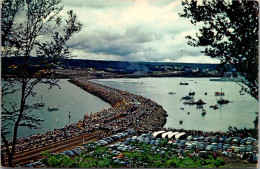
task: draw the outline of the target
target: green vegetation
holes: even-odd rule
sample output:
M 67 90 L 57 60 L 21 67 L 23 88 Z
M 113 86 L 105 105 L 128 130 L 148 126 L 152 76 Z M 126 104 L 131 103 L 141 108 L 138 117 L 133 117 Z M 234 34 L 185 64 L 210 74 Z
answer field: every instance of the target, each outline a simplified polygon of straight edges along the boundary
M 198 157 L 193 157 L 189 155 L 193 152 L 193 150 L 180 154 L 170 147 L 165 140 L 162 140 L 158 146 L 147 145 L 143 143 L 130 142 L 130 146 L 136 146 L 136 148 L 133 152 L 127 151 L 121 154 L 117 155 L 112 154 L 108 149 L 108 147 L 104 147 L 96 146 L 93 143 L 87 144 L 87 149 L 92 152 L 88 153 L 87 151 L 80 154 L 80 156 L 72 157 L 68 157 L 62 154 L 51 155 L 50 153 L 46 152 L 42 153 L 48 157 L 42 161 L 50 167 L 63 167 L 78 168 L 101 167 L 137 167 L 135 168 L 143 167 L 147 168 L 170 167 L 179 167 L 183 168 L 190 167 L 204 167 L 208 168 L 215 167 L 220 167 L 224 165 L 224 161 L 220 158 L 214 158 L 210 154 L 207 159 L 205 159 Z M 157 149 L 161 149 L 163 151 L 158 152 Z M 95 151 L 91 151 L 94 147 Z M 119 158 L 121 160 L 115 160 Z

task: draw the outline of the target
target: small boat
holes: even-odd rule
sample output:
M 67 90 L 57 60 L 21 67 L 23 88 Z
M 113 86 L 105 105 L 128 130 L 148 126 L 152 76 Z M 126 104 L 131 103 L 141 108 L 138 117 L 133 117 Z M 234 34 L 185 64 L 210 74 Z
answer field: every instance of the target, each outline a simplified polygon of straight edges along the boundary
M 221 87 L 221 92 L 215 92 L 215 96 L 224 96 L 225 94 L 226 93 L 222 92 L 222 88 Z
M 216 109 L 220 108 L 216 105 L 211 105 L 210 108 Z
M 195 94 L 195 92 L 189 92 L 189 96 L 194 96 Z
M 222 92 L 215 92 L 215 96 L 223 96 L 226 95 Z
M 207 103 L 203 102 L 200 98 L 196 103 L 198 105 L 202 105 Z
M 205 111 L 203 108 L 202 113 L 203 116 L 206 115 L 206 109 Z
M 217 103 L 220 104 L 228 104 L 229 102 L 229 100 L 226 100 L 222 98 L 218 100 Z
M 42 102 L 42 94 L 41 97 L 41 102 L 38 102 L 38 100 L 35 104 L 34 102 L 34 106 L 38 107 L 42 107 L 45 106 L 45 103 Z
M 183 82 L 185 83 L 181 82 L 178 84 L 183 85 L 190 85 L 186 82 Z
M 194 97 L 188 96 L 184 96 L 186 97 L 182 97 L 182 99 L 186 100 L 190 100 Z
M 50 111 L 56 111 L 61 109 L 57 107 L 50 106 L 50 108 L 49 106 L 47 110 Z
M 172 92 L 167 93 L 170 94 L 177 94 L 173 92 Z
M 184 122 L 181 120 L 180 119 L 179 124 L 182 124 Z
M 192 101 L 187 101 L 182 104 L 187 104 L 191 105 L 196 104 L 195 102 L 191 100 Z
M 197 105 L 197 109 L 203 109 L 203 106 L 201 105 Z

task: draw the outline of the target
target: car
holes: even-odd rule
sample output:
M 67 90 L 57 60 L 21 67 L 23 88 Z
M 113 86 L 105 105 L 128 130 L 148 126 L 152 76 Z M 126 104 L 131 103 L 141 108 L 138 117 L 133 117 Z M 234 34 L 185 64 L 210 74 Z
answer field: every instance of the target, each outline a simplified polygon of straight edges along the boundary
M 179 142 L 177 146 L 179 146 L 176 148 L 180 149 L 184 149 L 185 147 L 185 145 L 180 143 Z
M 233 138 L 226 138 L 225 143 L 229 143 L 227 144 L 231 143 L 232 139 Z
M 172 142 L 174 143 L 179 143 L 181 141 L 177 139 Z
M 204 140 L 204 142 L 209 142 L 210 138 L 211 137 L 205 137 Z
M 249 146 L 246 146 L 246 152 L 251 152 L 253 149 L 251 145 L 247 145 Z
M 64 154 L 70 157 L 75 156 L 75 155 L 72 151 L 68 150 L 63 152 L 66 153 Z
M 195 138 L 194 136 L 192 140 L 194 141 L 198 141 L 199 140 L 197 136 L 195 136 Z
M 132 138 L 128 138 L 124 141 L 127 143 L 132 141 Z
M 245 144 L 247 145 L 251 145 L 252 144 L 252 140 L 250 140 L 248 139 Z
M 246 148 L 245 147 L 241 147 L 239 151 L 241 153 L 245 153 L 246 152 Z
M 218 142 L 218 137 L 216 135 L 214 138 L 213 136 L 210 140 L 210 142 Z
M 160 140 L 156 140 L 155 143 L 155 145 L 159 145 L 161 141 Z
M 128 147 L 124 147 L 120 150 L 123 151 L 124 151 L 124 152 L 128 150 Z
M 240 143 L 240 140 L 238 138 L 234 138 L 231 142 L 232 144 L 236 144 Z
M 189 145 L 184 149 L 189 150 L 194 149 L 196 147 L 193 145 Z
M 156 144 L 155 143 L 155 140 L 151 140 L 150 143 L 152 145 Z
M 192 136 L 188 136 L 186 140 L 190 141 L 194 138 Z
M 209 145 L 207 146 L 206 146 L 205 150 L 207 151 L 211 151 L 213 147 L 213 145 Z
M 180 140 L 179 143 L 184 144 L 186 143 L 186 140 Z
M 218 145 L 215 145 L 212 147 L 212 151 L 217 151 L 219 149 Z
M 22 165 L 22 167 L 30 168 L 34 166 L 33 165 L 29 163 L 27 164 Z
M 221 137 L 220 139 L 219 137 L 219 142 L 222 143 L 225 141 L 225 137 Z
M 150 142 L 150 140 L 145 140 L 144 142 L 145 144 L 149 144 Z
M 199 141 L 204 141 L 205 136 L 204 138 L 204 136 L 201 136 L 199 137 L 198 138 Z
M 118 155 L 122 152 L 116 151 L 118 150 L 113 150 L 111 153 L 115 155 Z
M 122 148 L 122 146 L 118 146 L 117 149 L 118 150 L 122 151 L 123 146 Z
M 244 145 L 246 143 L 247 139 L 243 138 L 245 139 L 241 139 L 240 141 L 241 142 L 239 143 Z
M 193 140 L 192 145 L 196 146 L 200 143 L 198 141 L 194 141 Z
M 37 161 L 31 164 L 34 168 L 42 168 L 46 167 L 45 164 L 44 165 L 41 161 Z
M 79 156 L 82 151 L 82 150 L 75 148 L 70 150 L 71 151 L 76 155 Z
M 203 144 L 199 144 L 198 147 L 199 150 L 204 150 L 205 149 L 205 145 Z

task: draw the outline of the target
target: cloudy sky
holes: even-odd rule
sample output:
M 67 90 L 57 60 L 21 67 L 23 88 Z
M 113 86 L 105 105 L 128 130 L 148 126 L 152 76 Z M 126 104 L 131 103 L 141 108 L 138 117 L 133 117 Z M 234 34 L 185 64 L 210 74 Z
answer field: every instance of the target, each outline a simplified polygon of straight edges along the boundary
M 97 60 L 109 60 L 132 61 L 149 61 L 172 62 L 210 63 L 219 63 L 219 61 L 208 57 L 200 53 L 201 48 L 195 48 L 187 45 L 186 35 L 194 35 L 198 27 L 193 26 L 188 19 L 182 18 L 179 17 L 178 13 L 182 12 L 181 0 L 72 0 L 63 0 L 64 10 L 72 9 L 78 16 L 83 25 L 81 32 L 74 36 L 69 43 L 69 45 L 73 53 L 77 58 L 81 58 Z

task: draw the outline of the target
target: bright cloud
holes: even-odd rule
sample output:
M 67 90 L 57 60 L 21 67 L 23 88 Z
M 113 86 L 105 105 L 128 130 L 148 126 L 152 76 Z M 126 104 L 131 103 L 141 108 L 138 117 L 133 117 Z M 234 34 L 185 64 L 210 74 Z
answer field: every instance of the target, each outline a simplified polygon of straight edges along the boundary
M 170 0 L 94 0 L 80 0 L 74 1 L 68 0 L 64 0 L 64 10 L 72 9 L 78 14 L 79 20 L 83 23 L 83 27 L 82 31 L 73 37 L 69 44 L 72 50 L 73 54 L 80 58 L 103 60 L 147 61 L 175 61 L 186 62 L 188 58 L 189 62 L 204 63 L 216 63 L 217 61 L 209 58 L 200 53 L 203 48 L 194 48 L 187 45 L 186 35 L 190 35 L 195 33 L 197 28 L 192 25 L 188 19 L 182 18 L 179 17 L 178 13 L 182 12 L 181 0 L 174 1 Z

